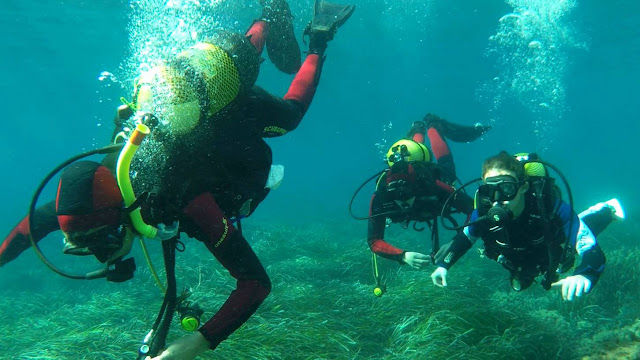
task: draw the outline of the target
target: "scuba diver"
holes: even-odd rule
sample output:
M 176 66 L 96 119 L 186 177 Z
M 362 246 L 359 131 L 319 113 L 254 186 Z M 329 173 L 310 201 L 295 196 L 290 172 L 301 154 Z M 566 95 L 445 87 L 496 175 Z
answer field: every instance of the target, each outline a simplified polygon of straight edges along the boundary
M 250 318 L 271 291 L 271 282 L 264 268 L 242 234 L 239 220 L 251 214 L 272 188 L 279 184 L 282 175 L 272 171 L 271 150 L 263 138 L 283 135 L 296 128 L 310 105 L 318 84 L 328 42 L 332 40 L 338 28 L 351 16 L 356 7 L 315 0 L 313 17 L 303 33 L 310 40 L 307 56 L 302 65 L 288 4 L 283 0 L 263 0 L 263 17 L 254 21 L 245 36 L 222 32 L 186 50 L 175 58 L 154 67 L 136 80 L 132 102 L 118 109 L 113 145 L 76 156 L 58 167 L 47 176 L 34 196 L 30 212 L 11 232 L 0 246 L 0 267 L 14 259 L 31 245 L 43 261 L 59 274 L 76 279 L 105 278 L 110 281 L 121 282 L 132 278 L 136 266 L 131 258 L 125 259 L 136 236 L 162 240 L 167 280 L 166 296 L 159 315 L 139 350 L 139 359 L 193 359 L 207 349 L 214 349 Z M 175 294 L 175 251 L 179 244 L 176 238 L 181 232 L 200 240 L 237 281 L 237 287 L 210 320 L 199 327 L 200 308 L 191 308 L 193 333 L 180 339 L 165 348 L 165 340 L 174 310 L 180 311 L 183 304 Z M 82 275 L 69 275 L 51 265 L 39 251 L 37 241 L 60 229 L 65 237 L 64 253 L 79 255 L 93 255 L 107 267 L 102 270 Z M 296 74 L 287 94 L 280 100 L 255 85 L 261 54 L 265 46 L 272 62 L 282 71 Z M 37 199 L 45 185 L 61 170 L 56 200 L 36 208 Z M 76 160 L 94 154 L 106 154 L 102 163 Z
M 472 126 L 464 126 L 451 123 L 432 114 L 427 114 L 423 120 L 414 123 L 406 138 L 398 141 L 392 145 L 386 156 L 388 167 L 378 178 L 375 192 L 371 198 L 369 216 L 361 219 L 368 219 L 368 231 L 367 242 L 373 254 L 375 271 L 376 254 L 420 270 L 433 262 L 433 257 L 438 249 L 438 231 L 436 219 L 444 202 L 454 190 L 453 186 L 457 180 L 453 159 L 445 138 L 458 142 L 470 142 L 478 138 L 491 128 L 480 124 Z M 418 231 L 423 231 L 415 227 L 417 222 L 426 222 L 431 230 L 432 254 L 428 255 L 418 252 L 403 250 L 392 245 L 384 239 L 385 227 L 392 223 L 403 223 L 403 227 L 407 229 L 410 222 L 414 222 L 413 228 Z M 473 200 L 466 194 L 460 193 L 454 201 L 455 210 L 468 215 L 473 209 Z M 429 138 L 431 151 L 425 145 L 425 137 Z M 432 151 L 438 163 L 430 162 Z
M 476 207 L 467 222 L 450 243 L 442 247 L 436 256 L 437 269 L 430 275 L 434 284 L 441 287 L 447 286 L 447 271 L 470 249 L 477 239 L 482 239 L 481 255 L 499 263 L 510 272 L 510 284 L 513 290 L 520 291 L 527 289 L 542 274 L 541 285 L 547 290 L 553 287 L 559 287 L 564 300 L 570 301 L 590 292 L 604 270 L 606 258 L 595 238 L 615 219 L 624 219 L 624 212 L 618 200 L 614 199 L 593 206 L 578 215 L 573 210 L 572 195 L 565 178 L 553 165 L 540 159 L 534 154 L 517 154 L 513 157 L 504 151 L 484 161 L 481 178 L 467 184 L 482 180 L 477 192 L 475 201 Z M 553 169 L 564 181 L 570 203 L 562 201 L 560 189 L 555 183 L 555 179 L 549 175 L 549 168 Z M 576 254 L 581 260 L 572 275 L 560 280 L 558 274 L 566 272 L 574 266 Z

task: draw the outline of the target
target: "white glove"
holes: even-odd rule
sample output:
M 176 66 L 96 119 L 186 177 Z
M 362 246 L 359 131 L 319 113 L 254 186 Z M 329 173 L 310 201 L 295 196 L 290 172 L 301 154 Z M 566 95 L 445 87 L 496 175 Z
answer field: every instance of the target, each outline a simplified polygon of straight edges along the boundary
M 430 256 L 421 253 L 415 252 L 405 252 L 403 257 L 403 261 L 410 266 L 415 269 L 421 269 L 427 267 L 431 262 Z
M 171 225 L 167 226 L 162 223 L 157 225 L 157 233 L 153 240 L 158 240 L 162 241 L 169 240 L 177 236 L 179 231 L 179 221 L 174 221 Z
M 431 278 L 434 284 L 435 285 L 439 287 L 446 287 L 447 285 L 447 281 L 446 281 L 448 270 L 443 267 L 439 267 L 431 274 Z M 441 284 L 437 281 L 441 279 Z
M 555 287 L 561 286 L 562 295 L 563 299 L 567 301 L 571 301 L 574 299 L 574 295 L 581 298 L 582 294 L 588 294 L 591 288 L 591 281 L 587 278 L 581 275 L 574 275 L 561 280 L 556 282 L 550 286 Z

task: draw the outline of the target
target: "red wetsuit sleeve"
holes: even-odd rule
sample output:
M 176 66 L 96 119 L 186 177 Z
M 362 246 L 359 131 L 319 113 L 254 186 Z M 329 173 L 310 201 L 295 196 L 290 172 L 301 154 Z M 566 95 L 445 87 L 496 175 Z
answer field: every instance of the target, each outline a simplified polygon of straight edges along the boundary
M 373 216 L 382 213 L 382 205 L 381 196 L 374 194 L 371 199 L 368 226 L 368 232 L 367 241 L 370 248 L 374 253 L 388 259 L 404 263 L 403 258 L 404 250 L 395 247 L 384 240 L 386 217 L 382 215 L 380 216 Z
M 284 97 L 285 100 L 293 100 L 299 102 L 302 106 L 304 113 L 308 109 L 315 94 L 322 68 L 323 58 L 316 54 L 309 54 L 306 58 L 300 69 L 296 75 L 287 93 Z
M 4 240 L 0 246 L 0 266 L 2 266 L 18 257 L 23 251 L 31 247 L 31 242 L 29 236 L 29 218 L 27 215 L 23 220 L 18 223 Z M 34 232 L 33 237 L 38 242 L 48 234 L 59 229 L 54 202 L 50 202 L 41 207 L 36 209 L 35 215 Z
M 236 289 L 232 291 L 227 300 L 220 308 L 211 319 L 206 322 L 199 330 L 210 343 L 210 348 L 214 349 L 224 340 L 249 319 L 271 291 L 271 282 L 261 263 L 243 236 L 226 217 L 210 193 L 203 193 L 194 198 L 183 210 L 183 216 L 181 223 L 188 235 L 203 242 L 209 250 L 237 281 Z

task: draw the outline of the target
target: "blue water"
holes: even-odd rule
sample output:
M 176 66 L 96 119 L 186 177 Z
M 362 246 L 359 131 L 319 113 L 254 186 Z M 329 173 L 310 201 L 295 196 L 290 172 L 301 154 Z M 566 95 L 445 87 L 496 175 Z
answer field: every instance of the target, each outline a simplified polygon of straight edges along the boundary
M 288 224 L 305 224 L 330 221 L 348 221 L 347 204 L 357 185 L 383 167 L 382 155 L 395 140 L 405 134 L 411 123 L 432 112 L 459 124 L 488 123 L 494 128 L 480 140 L 470 144 L 450 143 L 462 181 L 479 176 L 482 160 L 504 149 L 510 152 L 535 151 L 562 170 L 571 184 L 577 209 L 617 196 L 625 205 L 630 222 L 637 222 L 639 170 L 637 144 L 640 131 L 638 112 L 640 97 L 640 2 L 628 0 L 597 1 L 541 0 L 520 1 L 358 0 L 356 12 L 330 44 L 319 88 L 312 105 L 298 129 L 284 137 L 271 140 L 275 163 L 285 164 L 285 181 L 279 190 L 272 192 L 254 215 L 257 220 Z M 127 1 L 31 1 L 5 0 L 0 3 L 0 33 L 3 39 L 0 60 L 0 105 L 3 129 L 0 143 L 3 193 L 0 224 L 5 234 L 25 215 L 33 191 L 45 174 L 67 157 L 106 144 L 111 134 L 113 114 L 121 96 L 131 97 L 129 62 L 132 57 L 131 34 L 134 9 Z M 213 17 L 222 25 L 242 32 L 260 11 L 254 0 L 234 0 L 215 7 Z M 278 95 L 285 94 L 293 76 L 280 74 L 268 60 L 263 63 L 258 84 Z M 311 0 L 290 1 L 298 38 L 311 15 Z M 102 71 L 114 73 L 116 80 L 97 80 Z M 356 209 L 367 210 L 366 194 L 360 200 Z M 500 19 L 508 13 L 518 13 L 521 19 Z M 527 86 L 534 80 L 540 83 L 536 91 Z
M 320 86 L 313 104 L 299 128 L 288 136 L 272 140 L 275 162 L 286 165 L 285 184 L 272 194 L 255 216 L 318 221 L 327 216 L 343 219 L 349 194 L 359 182 L 381 167 L 381 149 L 374 144 L 386 141 L 387 147 L 411 125 L 429 111 L 458 123 L 492 123 L 495 128 L 480 141 L 472 144 L 451 144 L 461 180 L 477 176 L 483 159 L 500 150 L 541 152 L 546 159 L 558 165 L 570 180 L 579 207 L 614 195 L 624 199 L 632 217 L 638 172 L 633 145 L 640 132 L 636 112 L 640 74 L 640 47 L 638 5 L 628 0 L 599 3 L 582 1 L 567 10 L 555 27 L 530 30 L 543 39 L 546 33 L 561 34 L 554 44 L 565 61 L 564 69 L 543 74 L 564 89 L 565 95 L 555 114 L 536 114 L 524 105 L 531 100 L 526 93 L 519 98 L 492 83 L 493 78 L 503 76 L 509 66 L 520 62 L 501 63 L 499 58 L 512 55 L 512 47 L 493 48 L 489 37 L 498 33 L 501 16 L 514 11 L 514 6 L 502 1 L 401 1 L 362 1 L 355 14 L 330 45 Z M 0 147 L 5 155 L 0 161 L 5 170 L 5 205 L 0 212 L 8 227 L 21 218 L 33 188 L 50 168 L 72 154 L 104 144 L 110 135 L 112 114 L 120 96 L 129 96 L 129 81 L 107 84 L 97 80 L 101 70 L 124 76 L 123 64 L 131 57 L 129 34 L 132 11 L 127 2 L 39 1 L 24 2 L 12 0 L 3 2 L 0 20 L 4 49 L 0 64 L 4 132 Z M 243 32 L 249 20 L 260 13 L 254 1 L 245 0 L 219 7 L 218 21 Z M 258 83 L 277 94 L 284 95 L 292 77 L 279 74 L 268 60 L 263 65 Z M 301 30 L 310 17 L 310 0 L 291 3 L 296 28 Z M 534 9 L 551 9 L 554 1 L 522 1 Z M 503 96 L 498 106 L 494 105 L 496 95 Z M 552 134 L 536 136 L 535 129 Z M 569 32 L 574 39 L 562 39 Z

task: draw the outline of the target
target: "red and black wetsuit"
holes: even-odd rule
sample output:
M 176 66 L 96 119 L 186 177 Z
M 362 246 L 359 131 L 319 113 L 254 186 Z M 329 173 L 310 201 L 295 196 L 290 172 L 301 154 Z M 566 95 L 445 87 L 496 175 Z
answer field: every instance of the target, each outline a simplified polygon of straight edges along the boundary
M 179 155 L 175 161 L 185 163 L 182 171 L 161 175 L 169 177 L 163 183 L 172 183 L 172 189 L 180 189 L 179 198 L 171 196 L 170 191 L 160 192 L 166 197 L 163 202 L 153 204 L 166 204 L 169 210 L 143 207 L 143 214 L 148 222 L 154 224 L 171 219 L 180 220 L 180 230 L 204 243 L 209 250 L 237 281 L 237 287 L 214 316 L 199 329 L 214 349 L 248 319 L 268 295 L 271 289 L 271 282 L 264 268 L 246 240 L 228 218 L 234 216 L 245 199 L 252 199 L 251 212 L 266 196 L 268 191 L 265 187 L 271 164 L 271 150 L 263 138 L 283 135 L 297 127 L 308 108 L 315 93 L 322 65 L 322 56 L 309 53 L 283 99 L 276 98 L 257 86 L 242 94 L 210 120 L 217 124 L 213 136 L 202 137 L 198 148 L 207 150 L 196 154 L 198 159 L 181 159 Z M 0 246 L 0 267 L 15 258 L 30 246 L 28 221 L 26 217 L 13 229 Z M 39 241 L 49 233 L 59 229 L 54 204 L 50 203 L 37 209 L 34 237 Z M 263 21 L 256 21 L 248 32 L 255 47 L 261 53 L 269 24 Z
M 452 155 L 445 140 L 433 126 L 426 131 L 431 144 L 431 150 L 437 160 L 437 164 L 413 164 L 412 168 L 415 172 L 416 184 L 413 188 L 415 192 L 416 200 L 411 210 L 401 215 L 396 215 L 388 213 L 393 204 L 394 199 L 391 199 L 386 185 L 386 174 L 382 175 L 378 182 L 378 186 L 370 201 L 370 205 L 367 242 L 370 248 L 374 253 L 388 259 L 403 263 L 403 257 L 405 250 L 395 247 L 384 239 L 385 230 L 387 219 L 397 222 L 408 221 L 424 221 L 438 217 L 445 201 L 455 189 L 447 183 L 452 183 L 456 178 Z M 468 215 L 473 211 L 473 200 L 462 192 L 453 200 L 452 205 L 456 210 Z M 424 131 L 416 131 L 412 130 L 408 136 L 413 140 L 420 143 L 424 143 L 425 137 Z
M 269 293 L 271 285 L 267 274 L 241 233 L 235 229 L 227 217 L 236 215 L 239 208 L 246 200 L 251 199 L 251 213 L 268 192 L 265 188 L 272 161 L 270 148 L 262 138 L 280 136 L 296 128 L 309 107 L 315 93 L 322 65 L 322 58 L 315 54 L 309 54 L 305 60 L 283 99 L 276 98 L 257 86 L 237 98 L 223 113 L 215 115 L 227 117 L 215 121 L 226 121 L 225 125 L 218 128 L 211 144 L 212 153 L 217 162 L 209 162 L 211 174 L 227 173 L 228 178 L 214 183 L 211 190 L 195 195 L 184 209 L 181 224 L 189 235 L 203 242 L 212 253 L 238 282 L 237 287 L 217 313 L 208 321 L 199 330 L 211 344 L 212 349 L 242 325 L 256 310 Z M 252 34 L 251 41 L 260 52 L 263 48 L 264 32 L 268 26 L 264 21 L 256 21 L 247 33 Z M 200 185 L 189 189 L 192 194 Z M 207 181 L 211 177 L 205 176 L 201 180 Z

